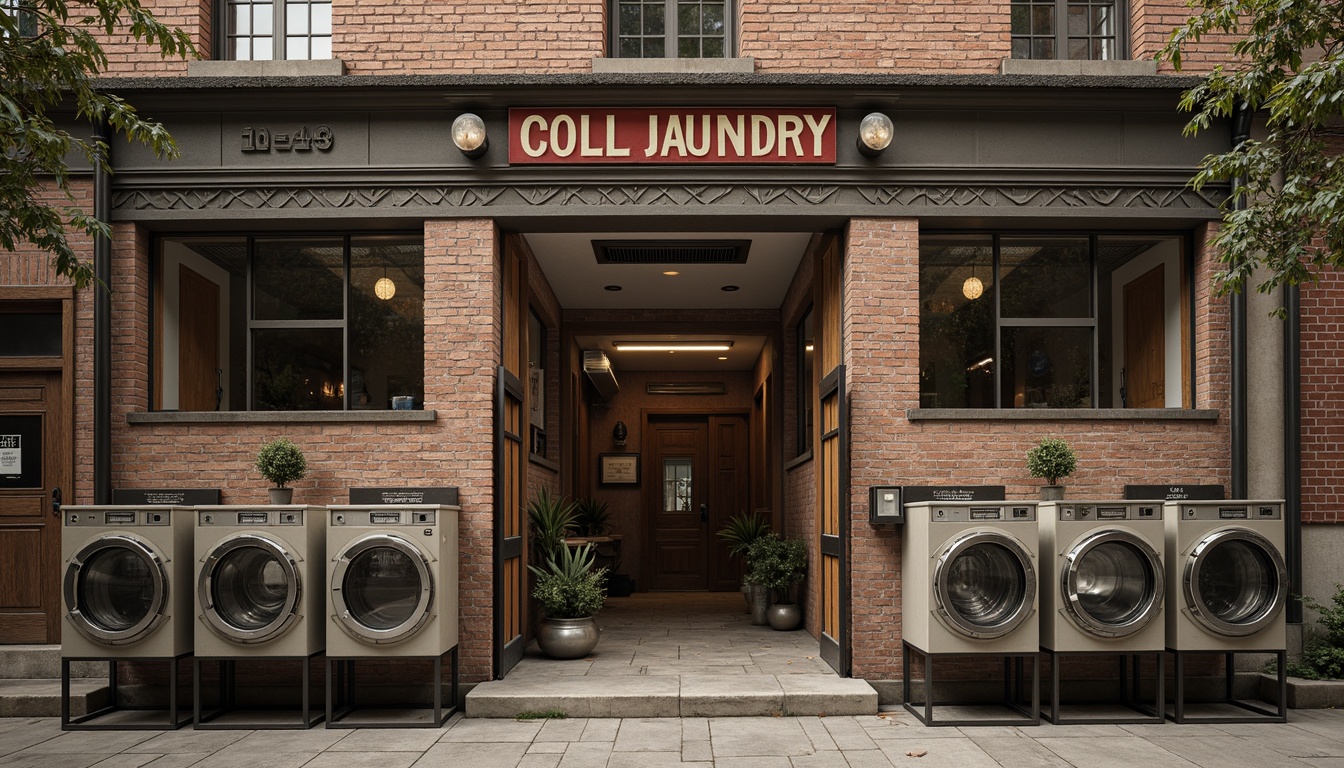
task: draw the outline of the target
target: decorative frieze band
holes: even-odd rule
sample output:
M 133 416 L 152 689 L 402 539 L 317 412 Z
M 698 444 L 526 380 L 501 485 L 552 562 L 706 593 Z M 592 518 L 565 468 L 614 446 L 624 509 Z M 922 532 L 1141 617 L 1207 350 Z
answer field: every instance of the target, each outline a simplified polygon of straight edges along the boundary
M 1222 197 L 1217 190 L 1196 191 L 1190 188 L 948 185 L 716 185 L 712 184 L 636 185 L 558 185 L 366 187 L 283 187 L 255 188 L 121 190 L 113 193 L 113 209 L 129 219 L 137 212 L 304 211 L 335 209 L 386 211 L 468 209 L 473 210 L 507 207 L 555 207 L 570 209 L 650 207 L 819 209 L 831 207 L 968 209 L 973 208 L 999 208 L 1007 210 L 1092 208 L 1130 210 L 1179 209 L 1215 212 Z

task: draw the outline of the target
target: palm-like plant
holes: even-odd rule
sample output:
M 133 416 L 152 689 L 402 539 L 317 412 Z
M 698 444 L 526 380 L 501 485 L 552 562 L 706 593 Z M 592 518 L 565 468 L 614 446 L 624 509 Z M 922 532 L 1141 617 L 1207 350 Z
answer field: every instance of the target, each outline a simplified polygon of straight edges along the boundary
M 561 497 L 552 496 L 548 489 L 542 488 L 527 506 L 531 531 L 532 562 L 544 563 L 551 559 L 559 556 L 561 550 L 566 550 L 565 538 L 573 533 L 575 525 L 575 505 Z
M 759 509 L 750 513 L 740 513 L 731 517 L 715 535 L 726 544 L 730 555 L 745 557 L 752 543 L 763 536 L 770 532 L 770 525 L 764 514 Z

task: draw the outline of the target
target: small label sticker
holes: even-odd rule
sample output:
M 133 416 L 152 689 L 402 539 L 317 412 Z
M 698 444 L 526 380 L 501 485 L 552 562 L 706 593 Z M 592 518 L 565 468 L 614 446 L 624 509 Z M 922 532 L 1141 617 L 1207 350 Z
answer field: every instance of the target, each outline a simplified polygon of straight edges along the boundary
M 7 475 L 16 476 L 22 473 L 22 435 L 0 435 L 0 475 Z

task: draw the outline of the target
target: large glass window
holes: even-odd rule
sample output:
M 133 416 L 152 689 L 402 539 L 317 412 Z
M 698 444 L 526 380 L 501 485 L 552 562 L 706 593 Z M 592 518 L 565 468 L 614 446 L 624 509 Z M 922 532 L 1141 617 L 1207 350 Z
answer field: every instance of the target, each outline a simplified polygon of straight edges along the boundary
M 1030 236 L 1014 235 L 923 235 L 920 252 L 920 406 L 926 408 L 1143 408 L 1184 407 L 1187 399 L 1183 372 L 1188 360 L 1188 334 L 1182 323 L 1182 272 L 1186 261 L 1181 237 L 1105 236 Z
M 332 58 L 332 0 L 220 0 L 223 4 L 227 30 L 223 57 L 228 60 L 323 60 Z
M 162 241 L 159 260 L 162 331 L 156 335 L 157 370 L 156 407 L 166 410 L 250 410 L 267 411 L 424 408 L 424 258 L 419 235 L 349 236 L 228 238 L 173 238 Z
M 723 58 L 732 56 L 732 3 L 723 0 L 612 0 L 613 57 L 620 58 Z
M 1125 4 L 1111 0 L 1011 0 L 1011 57 L 1017 59 L 1111 60 L 1122 58 L 1121 44 Z

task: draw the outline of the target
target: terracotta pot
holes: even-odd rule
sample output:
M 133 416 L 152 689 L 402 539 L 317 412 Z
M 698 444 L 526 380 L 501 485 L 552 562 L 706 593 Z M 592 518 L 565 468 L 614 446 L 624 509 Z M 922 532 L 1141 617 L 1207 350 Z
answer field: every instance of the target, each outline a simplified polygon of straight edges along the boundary
M 539 647 L 546 656 L 556 659 L 570 659 L 581 658 L 591 653 L 597 644 L 600 636 L 593 616 L 584 618 L 562 619 L 542 618 L 537 629 L 537 639 Z
M 768 623 L 775 630 L 784 631 L 795 630 L 801 625 L 802 617 L 800 606 L 796 604 L 774 604 L 769 607 L 767 614 Z

